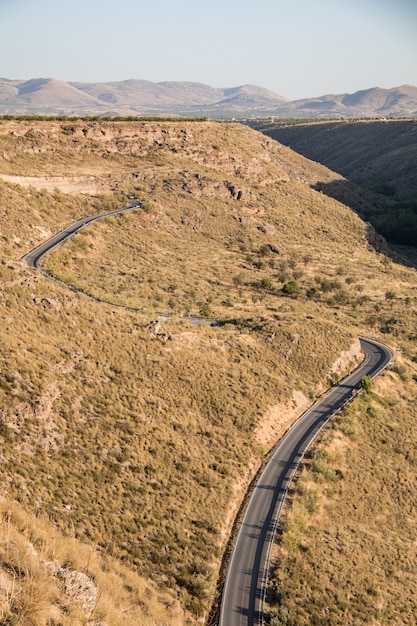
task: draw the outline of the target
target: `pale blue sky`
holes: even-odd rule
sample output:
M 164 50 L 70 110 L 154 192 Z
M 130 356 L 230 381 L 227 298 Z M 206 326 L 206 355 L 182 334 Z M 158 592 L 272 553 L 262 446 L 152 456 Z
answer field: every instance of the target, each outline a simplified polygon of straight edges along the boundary
M 407 83 L 417 85 L 417 0 L 251 0 L 213 0 L 203 3 L 196 0 L 117 0 L 67 0 L 0 0 L 0 77 L 12 79 L 46 78 L 53 77 L 66 81 L 97 82 L 117 81 L 132 78 L 154 81 L 197 81 L 216 87 L 231 87 L 249 83 L 264 87 L 291 99 L 355 91 L 376 86 L 388 88 Z

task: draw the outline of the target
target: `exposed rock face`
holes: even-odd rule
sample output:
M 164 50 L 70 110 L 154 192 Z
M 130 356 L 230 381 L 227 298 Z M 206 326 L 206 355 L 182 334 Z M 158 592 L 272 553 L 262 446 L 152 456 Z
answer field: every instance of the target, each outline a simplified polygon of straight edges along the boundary
M 98 599 L 99 590 L 90 578 L 86 574 L 77 571 L 71 567 L 61 567 L 55 563 L 49 562 L 44 564 L 48 571 L 54 576 L 60 580 L 64 591 L 70 601 L 80 605 L 84 612 L 87 618 L 91 617 Z M 90 625 L 99 626 L 104 626 L 104 622 L 94 620 Z
M 45 308 L 60 308 L 60 303 L 59 303 L 55 300 L 51 298 L 43 298 L 42 300 L 42 304 L 43 304 Z
M 275 232 L 276 230 L 274 225 L 270 224 L 265 224 L 258 226 L 258 230 L 266 234 L 272 235 L 276 233 Z M 272 252 L 276 252 L 277 250 L 275 249 L 273 250 L 271 245 L 271 250 Z
M 294 390 L 290 398 L 271 407 L 263 417 L 255 432 L 255 437 L 258 442 L 268 450 L 282 437 L 285 432 L 307 408 L 311 405 L 311 401 L 300 391 Z
M 152 337 L 162 340 L 164 342 L 173 340 L 172 335 L 169 333 L 164 332 L 160 332 L 161 322 L 160 320 L 153 320 L 146 327 Z

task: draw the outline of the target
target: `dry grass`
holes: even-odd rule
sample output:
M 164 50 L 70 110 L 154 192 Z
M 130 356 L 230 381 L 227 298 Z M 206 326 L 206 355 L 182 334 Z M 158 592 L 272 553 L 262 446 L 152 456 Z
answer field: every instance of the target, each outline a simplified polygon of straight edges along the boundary
M 81 626 L 94 620 L 103 620 L 110 625 L 134 625 L 152 626 L 156 623 L 181 625 L 187 622 L 177 600 L 169 593 L 157 589 L 155 585 L 145 580 L 112 558 L 96 545 L 88 545 L 62 535 L 55 527 L 45 520 L 27 512 L 15 502 L 2 499 L 0 503 L 0 554 L 2 575 L 0 581 L 0 622 L 5 625 L 38 626 L 54 623 L 64 626 Z M 71 573 L 78 584 L 70 588 L 61 572 Z M 89 584 L 89 595 L 83 594 L 82 587 L 86 580 Z
M 374 391 L 358 399 L 340 416 L 323 436 L 303 468 L 297 482 L 291 505 L 287 510 L 275 555 L 273 581 L 275 600 L 281 598 L 277 608 L 271 614 L 288 615 L 288 624 L 391 624 L 413 624 L 417 608 L 413 590 L 417 582 L 415 571 L 417 537 L 415 527 L 416 512 L 414 486 L 416 456 L 415 405 L 417 369 L 406 360 L 396 367 L 401 373 L 389 372 L 374 386 Z M 282 622 L 272 617 L 271 624 Z
M 393 346 L 403 346 L 407 375 L 409 359 L 415 355 L 416 271 L 390 261 L 371 247 L 367 226 L 347 208 L 308 187 L 334 175 L 239 125 L 162 123 L 136 124 L 75 122 L 71 124 L 2 122 L 0 141 L 8 159 L 0 161 L 0 170 L 10 175 L 94 175 L 108 194 L 100 197 L 65 195 L 0 182 L 0 226 L 4 247 L 0 268 L 2 335 L 0 346 L 0 377 L 2 481 L 3 491 L 67 535 L 76 537 L 117 560 L 102 568 L 111 582 L 96 615 L 110 624 L 127 623 L 130 607 L 140 606 L 157 624 L 200 623 L 209 608 L 233 510 L 244 494 L 234 486 L 248 484 L 264 453 L 257 439 L 277 403 L 283 407 L 296 391 L 311 400 L 343 371 L 334 367 L 337 355 L 350 348 L 357 333 L 375 332 Z M 85 293 L 77 293 L 17 261 L 26 250 L 74 219 L 124 203 L 130 194 L 146 200 L 144 210 L 93 224 L 45 259 L 47 269 Z M 159 311 L 174 314 L 160 329 L 173 339 L 164 342 L 147 328 Z M 216 317 L 221 324 L 192 326 L 180 314 L 200 314 Z M 120 576 L 135 576 L 135 591 L 122 595 L 114 578 L 120 566 Z M 289 424 L 284 412 L 276 433 Z M 123 306 L 105 305 L 100 299 Z

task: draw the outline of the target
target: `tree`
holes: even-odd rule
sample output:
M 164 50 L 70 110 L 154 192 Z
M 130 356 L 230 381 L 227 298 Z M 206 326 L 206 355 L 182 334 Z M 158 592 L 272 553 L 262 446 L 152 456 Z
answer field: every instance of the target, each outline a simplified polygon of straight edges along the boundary
M 361 386 L 361 387 L 364 391 L 368 392 L 371 390 L 372 384 L 372 379 L 370 376 L 366 375 L 362 377 L 360 382 Z

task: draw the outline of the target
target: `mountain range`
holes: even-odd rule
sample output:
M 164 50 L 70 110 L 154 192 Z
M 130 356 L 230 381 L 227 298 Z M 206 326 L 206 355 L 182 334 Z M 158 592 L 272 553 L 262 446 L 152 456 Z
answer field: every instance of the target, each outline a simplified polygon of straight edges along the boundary
M 228 88 L 216 88 L 198 82 L 169 81 L 156 83 L 144 80 L 130 80 L 102 83 L 66 82 L 53 78 L 39 78 L 27 80 L 13 80 L 0 78 L 0 114 L 27 115 L 171 115 L 205 116 L 214 119 L 273 116 L 325 118 L 332 117 L 417 117 L 417 86 L 405 85 L 388 89 L 376 87 L 349 94 L 329 94 L 318 97 L 301 99 L 292 101 L 271 91 L 255 85 L 245 85 Z

